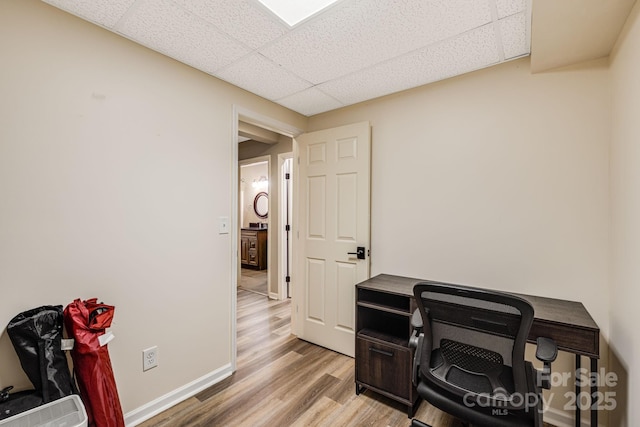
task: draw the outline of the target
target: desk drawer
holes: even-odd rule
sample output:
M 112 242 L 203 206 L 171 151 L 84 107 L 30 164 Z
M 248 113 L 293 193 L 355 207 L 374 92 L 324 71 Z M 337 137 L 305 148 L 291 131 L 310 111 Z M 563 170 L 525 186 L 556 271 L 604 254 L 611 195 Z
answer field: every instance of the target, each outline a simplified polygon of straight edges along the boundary
M 356 340 L 356 359 L 357 361 L 356 380 L 360 382 L 382 390 L 404 399 L 410 399 L 411 387 L 411 378 L 410 378 L 412 358 L 410 349 L 387 345 L 374 341 L 359 337 Z

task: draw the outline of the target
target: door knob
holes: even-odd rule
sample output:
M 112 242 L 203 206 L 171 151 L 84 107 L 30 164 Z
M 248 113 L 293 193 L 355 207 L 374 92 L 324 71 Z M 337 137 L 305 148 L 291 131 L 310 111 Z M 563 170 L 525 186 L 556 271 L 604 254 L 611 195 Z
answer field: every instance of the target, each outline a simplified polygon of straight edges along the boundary
M 346 254 L 351 255 L 356 255 L 358 259 L 365 259 L 365 247 L 357 247 L 357 252 L 349 252 Z

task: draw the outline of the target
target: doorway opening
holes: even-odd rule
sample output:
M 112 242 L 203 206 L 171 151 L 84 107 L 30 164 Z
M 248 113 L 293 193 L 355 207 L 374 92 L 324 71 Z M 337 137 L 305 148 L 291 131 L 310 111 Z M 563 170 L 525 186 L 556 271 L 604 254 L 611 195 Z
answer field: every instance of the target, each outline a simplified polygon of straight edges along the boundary
M 247 291 L 269 297 L 269 277 L 268 244 L 270 239 L 269 216 L 269 200 L 270 156 L 263 157 L 240 161 L 239 207 L 240 241 L 240 273 L 238 283 L 238 287 Z
M 232 194 L 232 209 L 231 216 L 235 225 L 231 228 L 231 242 L 233 258 L 231 303 L 232 347 L 232 371 L 237 370 L 238 337 L 237 322 L 239 293 L 244 293 L 242 279 L 255 275 L 262 275 L 262 282 L 266 274 L 266 298 L 273 300 L 285 300 L 295 292 L 293 280 L 287 273 L 287 266 L 292 269 L 293 261 L 284 259 L 287 253 L 292 258 L 291 244 L 293 200 L 292 179 L 293 137 L 303 133 L 301 129 L 234 105 L 233 123 L 232 162 L 232 176 L 236 177 Z M 253 265 L 248 271 L 243 269 L 243 245 L 242 228 L 252 228 L 250 222 L 256 222 L 257 230 L 246 230 L 266 234 L 266 268 L 262 270 Z M 265 195 L 259 198 L 257 194 L 253 195 L 253 201 L 243 201 L 241 174 L 243 166 L 267 161 L 268 171 L 262 182 L 257 176 L 257 183 L 266 183 Z M 245 207 L 255 214 L 257 208 L 258 213 L 267 217 L 254 221 L 245 221 Z M 245 176 L 244 189 L 253 188 L 253 177 L 248 180 Z M 288 168 L 290 180 L 285 184 L 285 168 Z M 247 256 L 252 244 L 244 240 Z M 255 235 L 256 250 L 251 252 L 257 256 L 259 243 Z M 282 218 L 288 213 L 289 224 Z M 288 195 L 289 199 L 284 199 L 282 195 Z M 289 231 L 288 245 L 286 231 Z

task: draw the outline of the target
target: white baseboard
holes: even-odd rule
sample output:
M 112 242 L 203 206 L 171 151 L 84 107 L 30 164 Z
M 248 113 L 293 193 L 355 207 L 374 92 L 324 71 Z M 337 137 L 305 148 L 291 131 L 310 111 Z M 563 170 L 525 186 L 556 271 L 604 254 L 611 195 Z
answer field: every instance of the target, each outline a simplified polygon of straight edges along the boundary
M 203 390 L 219 382 L 228 377 L 232 374 L 231 363 L 220 368 L 193 381 L 125 414 L 125 425 L 128 427 L 133 427 L 143 422 L 198 393 Z

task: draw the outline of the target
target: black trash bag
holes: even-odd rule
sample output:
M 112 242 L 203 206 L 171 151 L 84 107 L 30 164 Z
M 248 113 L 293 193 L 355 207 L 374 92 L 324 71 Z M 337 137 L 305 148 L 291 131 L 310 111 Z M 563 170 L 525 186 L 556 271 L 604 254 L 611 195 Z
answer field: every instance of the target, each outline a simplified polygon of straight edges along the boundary
M 46 403 L 75 393 L 75 387 L 72 381 L 66 357 L 61 348 L 62 341 L 63 321 L 62 305 L 57 306 L 44 306 L 23 312 L 14 317 L 7 326 L 7 332 L 18 356 L 22 367 L 35 389 L 36 394 L 42 398 L 42 403 Z
M 10 386 L 0 391 L 0 420 L 7 418 L 34 408 L 43 404 L 42 397 L 36 392 L 32 390 L 28 391 L 23 391 L 9 394 L 9 390 L 13 387 Z

